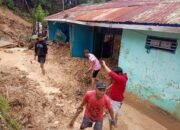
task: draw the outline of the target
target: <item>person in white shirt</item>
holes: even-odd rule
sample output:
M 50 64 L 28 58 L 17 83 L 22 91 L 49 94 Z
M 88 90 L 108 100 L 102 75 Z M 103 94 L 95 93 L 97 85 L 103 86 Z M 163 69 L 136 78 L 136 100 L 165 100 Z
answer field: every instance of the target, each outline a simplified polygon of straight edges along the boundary
M 90 66 L 88 70 L 85 74 L 88 74 L 86 73 L 92 72 L 92 76 L 91 83 L 93 89 L 94 87 L 94 83 L 99 71 L 100 71 L 101 67 L 101 65 L 99 61 L 96 57 L 96 56 L 90 53 L 89 50 L 84 50 L 84 54 L 86 58 L 87 57 L 89 60 Z

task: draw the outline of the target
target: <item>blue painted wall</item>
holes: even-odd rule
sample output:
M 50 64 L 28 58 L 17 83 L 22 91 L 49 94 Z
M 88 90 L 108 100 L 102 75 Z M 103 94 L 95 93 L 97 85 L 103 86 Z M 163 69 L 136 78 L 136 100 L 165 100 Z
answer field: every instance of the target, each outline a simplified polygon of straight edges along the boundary
M 129 76 L 128 87 L 128 91 L 132 92 L 144 99 L 146 99 L 172 114 L 174 116 L 180 119 L 180 34 L 175 34 L 155 32 L 141 31 L 123 30 L 122 41 L 122 46 L 120 52 L 119 64 Z M 164 37 L 169 38 L 174 38 L 178 39 L 178 44 L 177 49 L 175 54 L 169 52 L 156 49 L 151 49 L 150 53 L 146 53 L 145 42 L 146 44 L 146 39 L 147 35 Z
M 56 22 L 48 22 L 48 30 L 49 36 L 49 40 L 56 40 L 56 33 L 57 29 Z
M 72 24 L 69 24 L 69 39 L 72 44 L 72 32 L 73 34 L 72 28 Z
M 59 30 L 65 35 L 66 39 L 65 41 L 64 39 L 64 42 L 68 42 L 69 40 L 69 24 L 65 23 L 57 22 L 49 21 L 48 24 L 49 36 L 49 40 L 57 40 L 57 31 Z
M 84 57 L 83 51 L 84 49 L 88 49 L 91 53 L 93 49 L 93 28 L 91 27 L 81 25 L 73 24 L 75 25 L 71 25 L 70 30 L 71 30 L 70 35 L 70 39 L 72 43 L 72 56 L 75 57 Z

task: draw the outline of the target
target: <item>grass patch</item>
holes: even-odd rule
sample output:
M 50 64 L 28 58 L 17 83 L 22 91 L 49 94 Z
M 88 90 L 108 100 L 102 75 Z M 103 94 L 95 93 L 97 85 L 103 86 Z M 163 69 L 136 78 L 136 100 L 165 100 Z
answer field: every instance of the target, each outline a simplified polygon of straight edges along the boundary
M 20 124 L 14 119 L 10 116 L 9 111 L 10 108 L 8 100 L 2 96 L 0 96 L 0 117 L 2 121 L 6 126 L 9 130 L 20 130 L 22 128 Z

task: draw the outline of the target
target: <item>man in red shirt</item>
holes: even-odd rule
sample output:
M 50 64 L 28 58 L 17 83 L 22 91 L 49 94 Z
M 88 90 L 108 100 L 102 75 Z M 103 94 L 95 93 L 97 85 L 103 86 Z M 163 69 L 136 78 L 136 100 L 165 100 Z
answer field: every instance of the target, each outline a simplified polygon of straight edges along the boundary
M 112 83 L 109 87 L 108 90 L 109 88 L 109 96 L 111 99 L 111 104 L 113 108 L 113 110 L 115 114 L 115 125 L 117 125 L 117 123 L 119 111 L 121 107 L 122 103 L 124 99 L 124 94 L 126 86 L 126 85 L 128 78 L 126 74 L 127 73 L 123 73 L 123 70 L 119 67 L 114 68 L 113 71 L 106 65 L 105 61 L 102 61 L 102 64 L 105 69 L 108 73 L 109 75 L 112 79 Z M 110 122 L 110 124 L 110 129 L 112 126 Z
M 78 108 L 79 110 L 83 108 L 84 104 L 85 106 L 85 112 L 84 116 L 83 121 L 80 128 L 82 130 L 89 127 L 92 127 L 93 123 L 95 123 L 94 128 L 94 130 L 102 130 L 103 122 L 103 118 L 104 108 L 106 107 L 108 110 L 112 119 L 112 124 L 114 124 L 114 116 L 113 109 L 112 109 L 109 97 L 106 94 L 105 96 L 106 86 L 104 83 L 100 82 L 99 81 L 96 85 L 96 90 L 88 91 L 87 92 L 84 97 L 83 100 L 83 101 L 79 108 Z

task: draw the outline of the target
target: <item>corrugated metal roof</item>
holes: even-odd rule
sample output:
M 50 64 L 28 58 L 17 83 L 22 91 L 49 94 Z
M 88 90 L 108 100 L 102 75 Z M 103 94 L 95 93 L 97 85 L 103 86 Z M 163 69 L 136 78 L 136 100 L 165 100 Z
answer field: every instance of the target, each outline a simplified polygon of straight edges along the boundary
M 148 1 L 150 0 L 113 0 L 113 1 L 105 3 L 93 5 L 87 5 L 85 6 L 81 5 L 73 8 L 47 17 L 46 20 L 59 19 L 65 19 L 79 21 L 102 22 L 106 22 L 123 23 L 130 23 L 151 24 L 157 24 L 164 25 L 162 24 L 176 25 L 180 25 L 180 0 L 154 0 Z

